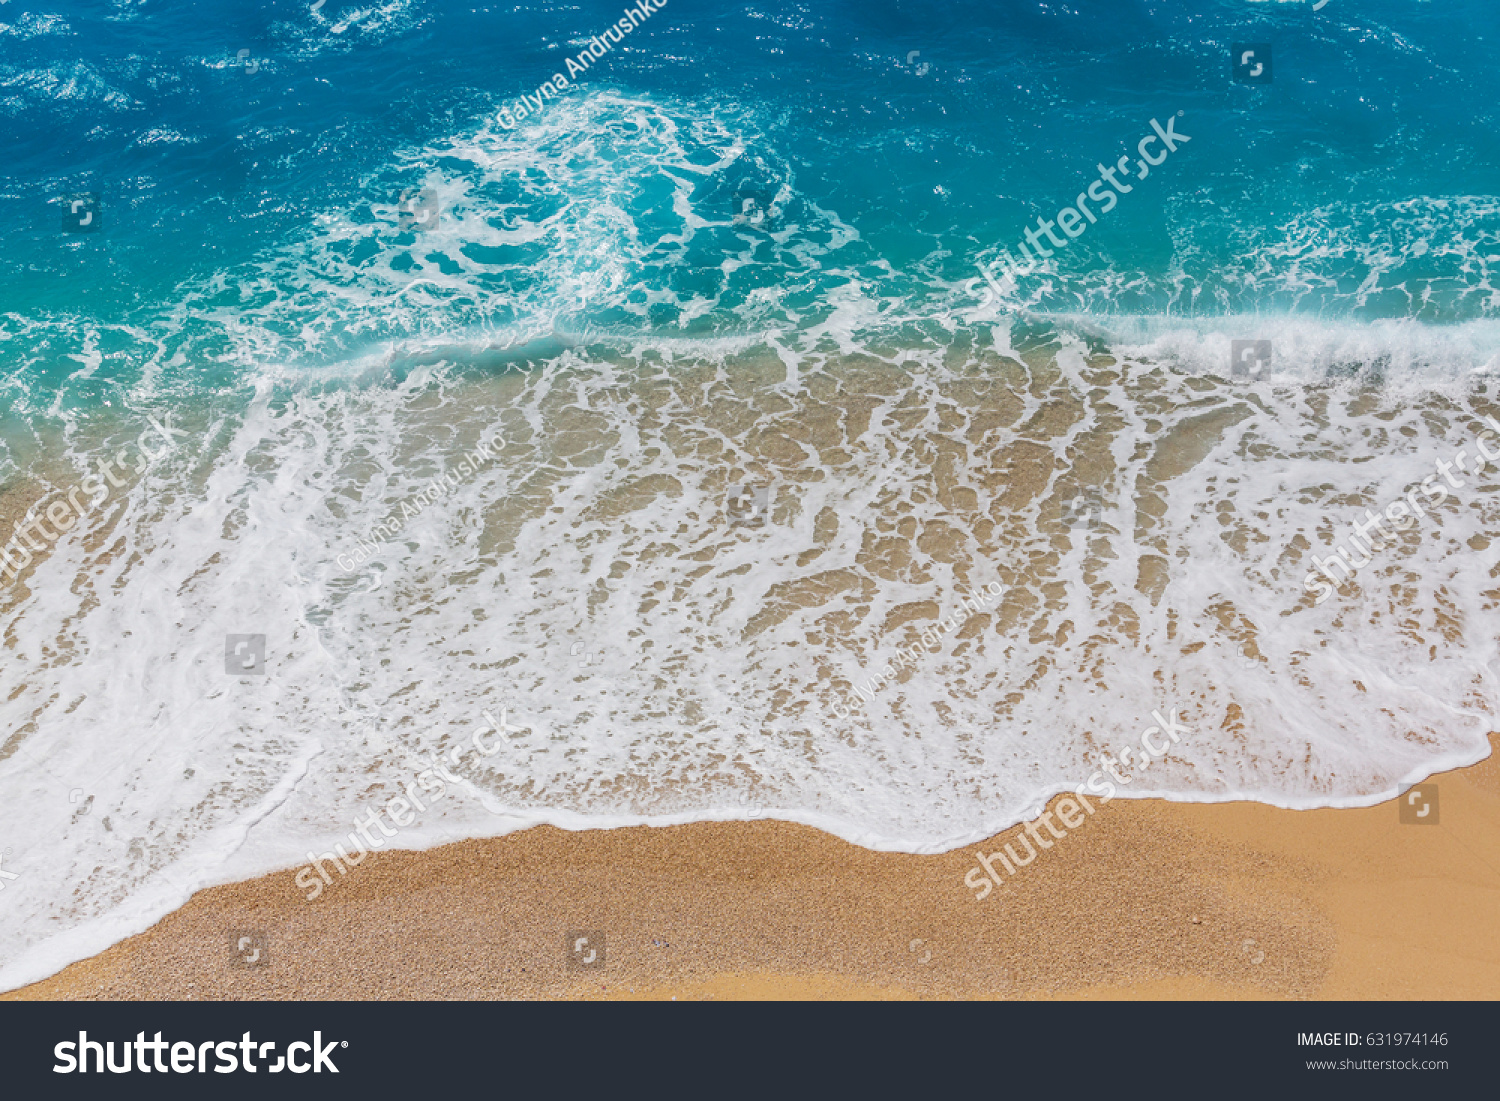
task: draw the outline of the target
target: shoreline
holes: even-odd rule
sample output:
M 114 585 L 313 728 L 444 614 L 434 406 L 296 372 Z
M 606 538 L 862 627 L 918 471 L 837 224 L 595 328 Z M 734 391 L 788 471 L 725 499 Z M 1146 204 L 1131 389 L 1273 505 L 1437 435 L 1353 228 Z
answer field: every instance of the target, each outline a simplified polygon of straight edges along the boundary
M 1021 828 L 944 854 L 915 855 L 861 849 L 810 827 L 772 820 L 570 832 L 548 826 L 421 851 L 377 852 L 325 896 L 309 904 L 293 882 L 296 868 L 203 891 L 148 930 L 37 983 L 3 995 L 6 999 L 855 998 L 1131 998 L 1432 999 L 1500 998 L 1500 757 L 1493 754 L 1481 763 L 1431 777 L 1440 792 L 1438 823 L 1401 823 L 1398 799 L 1369 807 L 1295 811 L 1252 803 L 1180 803 L 1157 799 L 1114 800 L 1063 844 L 980 901 L 963 884 L 965 872 Z M 603 960 L 581 966 L 578 938 L 603 939 Z

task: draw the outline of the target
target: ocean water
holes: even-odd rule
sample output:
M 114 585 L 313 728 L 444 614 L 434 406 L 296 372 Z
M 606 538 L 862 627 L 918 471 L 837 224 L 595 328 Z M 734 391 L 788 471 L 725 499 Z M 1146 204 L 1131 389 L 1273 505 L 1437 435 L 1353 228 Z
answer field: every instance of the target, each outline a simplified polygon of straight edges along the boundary
M 10 3 L 0 7 L 0 110 L 6 141 L 0 292 L 0 543 L 19 567 L 0 588 L 0 987 L 31 981 L 148 925 L 203 886 L 303 864 L 412 785 L 421 809 L 382 846 L 421 847 L 551 822 L 568 828 L 768 817 L 808 822 L 873 849 L 944 852 L 1016 824 L 1174 710 L 1189 732 L 1119 794 L 1312 806 L 1369 805 L 1436 771 L 1480 760 L 1497 718 L 1500 472 L 1479 458 L 1500 370 L 1500 128 L 1494 96 L 1500 16 L 1487 0 L 1275 2 L 664 4 L 519 119 L 515 111 L 622 17 L 617 4 L 476 7 L 426 0 L 355 4 Z M 1363 554 L 1352 525 L 1413 495 L 1423 514 Z M 1315 563 L 1343 547 L 1360 569 L 1324 594 Z M 1040 245 L 1012 283 L 995 277 L 1003 249 L 1019 260 L 1029 227 Z M 1128 188 L 1098 199 L 1106 167 Z

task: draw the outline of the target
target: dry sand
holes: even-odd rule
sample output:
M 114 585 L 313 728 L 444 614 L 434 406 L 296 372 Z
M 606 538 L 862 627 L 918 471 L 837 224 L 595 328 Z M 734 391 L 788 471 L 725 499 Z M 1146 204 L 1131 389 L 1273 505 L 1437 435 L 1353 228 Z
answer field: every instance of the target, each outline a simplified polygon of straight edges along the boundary
M 201 892 L 154 928 L 9 997 L 30 998 L 1122 998 L 1500 998 L 1500 766 L 1494 756 L 1474 767 L 1434 777 L 1440 793 L 1437 825 L 1402 825 L 1396 802 L 1355 810 L 1288 811 L 1247 803 L 1204 805 L 1116 799 L 982 902 L 962 881 L 995 842 L 932 857 L 870 852 L 806 827 L 768 821 L 569 833 L 549 827 L 417 853 L 376 853 L 310 904 L 294 884 L 294 870 Z M 572 938 L 602 930 L 604 959 L 589 969 L 570 967 Z M 265 936 L 263 966 L 237 966 L 234 943 L 246 933 Z

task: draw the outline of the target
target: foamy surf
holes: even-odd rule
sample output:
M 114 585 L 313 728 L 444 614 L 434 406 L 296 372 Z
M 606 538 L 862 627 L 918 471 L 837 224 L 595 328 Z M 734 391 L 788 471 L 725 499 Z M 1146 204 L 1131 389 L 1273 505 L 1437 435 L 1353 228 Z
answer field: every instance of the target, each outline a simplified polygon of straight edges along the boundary
M 569 829 L 771 816 L 808 823 L 870 848 L 932 853 L 994 834 L 1085 779 L 1158 711 L 1177 710 L 1192 733 L 1120 794 L 1199 800 L 1253 799 L 1288 807 L 1369 805 L 1430 774 L 1484 757 L 1496 702 L 1491 531 L 1497 518 L 1493 475 L 1457 490 L 1321 605 L 1303 581 L 1365 507 L 1381 508 L 1486 429 L 1487 398 L 1476 390 L 1397 395 L 1358 384 L 1249 384 L 1128 357 L 1095 356 L 1064 334 L 1056 354 L 911 349 L 884 357 L 797 352 L 795 374 L 772 347 L 724 363 L 659 352 L 603 360 L 573 351 L 528 370 L 445 363 L 413 368 L 405 381 L 308 389 L 273 371 L 241 407 L 176 424 L 190 434 L 31 566 L 8 594 L 5 804 L 32 810 L 10 828 L 5 868 L 21 877 L 5 898 L 3 984 L 23 983 L 152 920 L 202 886 L 304 863 L 503 713 L 505 732 L 483 735 L 499 752 L 451 766 L 454 783 L 387 844 L 414 848 L 550 822 Z M 265 637 L 259 672 L 229 665 L 229 638 Z M 993 584 L 1005 593 L 991 608 L 964 601 Z M 96 456 L 81 449 L 65 463 L 82 472 Z

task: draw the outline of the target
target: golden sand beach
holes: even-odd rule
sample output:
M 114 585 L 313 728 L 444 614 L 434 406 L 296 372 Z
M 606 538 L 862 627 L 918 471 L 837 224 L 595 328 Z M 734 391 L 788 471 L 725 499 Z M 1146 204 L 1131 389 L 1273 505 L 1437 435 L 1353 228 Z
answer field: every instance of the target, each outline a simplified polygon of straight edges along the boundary
M 1432 777 L 1439 793 L 1437 823 L 1404 824 L 1396 801 L 1364 809 L 1289 811 L 1246 802 L 1211 805 L 1116 799 L 982 902 L 962 882 L 999 840 L 931 857 L 867 851 L 802 825 L 762 821 L 570 833 L 548 827 L 421 852 L 377 853 L 311 904 L 294 885 L 294 869 L 201 892 L 150 930 L 7 997 L 36 999 L 961 998 L 1490 999 L 1500 993 L 1500 765 L 1494 755 L 1473 767 Z M 263 950 L 255 966 L 243 965 L 237 939 L 249 934 Z M 579 966 L 586 952 L 603 945 L 590 967 Z

